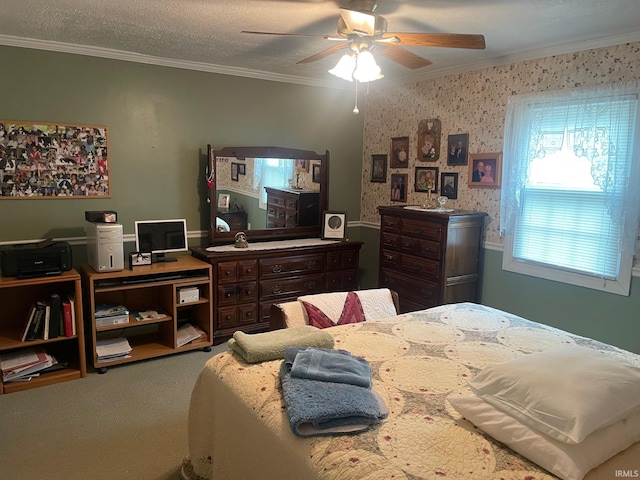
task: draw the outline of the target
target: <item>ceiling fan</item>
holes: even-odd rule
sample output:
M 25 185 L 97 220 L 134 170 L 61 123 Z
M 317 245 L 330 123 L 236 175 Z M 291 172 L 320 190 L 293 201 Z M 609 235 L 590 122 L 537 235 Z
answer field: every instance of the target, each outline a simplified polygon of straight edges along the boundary
M 241 33 L 268 35 L 306 37 L 316 37 L 339 42 L 335 45 L 297 62 L 298 64 L 315 62 L 344 49 L 350 49 L 354 56 L 358 56 L 363 52 L 370 52 L 374 50 L 382 56 L 412 70 L 431 65 L 430 61 L 407 50 L 402 46 L 422 46 L 473 49 L 485 49 L 485 40 L 483 35 L 475 34 L 426 33 L 387 32 L 387 19 L 373 13 L 377 6 L 376 0 L 351 0 L 348 5 L 352 8 L 339 8 L 340 16 L 338 20 L 337 35 L 323 35 L 246 31 Z

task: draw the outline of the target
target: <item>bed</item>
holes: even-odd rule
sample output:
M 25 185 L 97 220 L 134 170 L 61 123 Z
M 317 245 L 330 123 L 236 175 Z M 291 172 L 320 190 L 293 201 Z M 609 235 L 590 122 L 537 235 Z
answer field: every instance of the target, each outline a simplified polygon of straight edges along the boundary
M 473 396 L 469 383 L 480 372 L 530 355 L 577 347 L 636 367 L 640 367 L 640 356 L 594 340 L 574 335 L 492 308 L 471 303 L 459 303 L 368 321 L 326 328 L 339 348 L 366 359 L 371 364 L 373 389 L 382 396 L 389 410 L 389 416 L 381 423 L 359 434 L 300 438 L 291 432 L 278 374 L 281 360 L 250 364 L 232 351 L 220 353 L 207 362 L 194 387 L 188 419 L 189 455 L 183 462 L 181 471 L 183 479 L 254 479 L 331 480 L 364 479 L 370 480 L 446 478 L 450 479 L 535 480 L 558 478 L 510 448 L 483 430 L 461 415 L 450 403 Z M 611 447 L 611 436 L 620 437 L 619 432 L 604 436 L 586 452 L 579 453 L 566 478 L 584 478 L 591 480 L 638 476 L 640 452 L 640 423 L 630 425 L 624 420 L 626 440 L 630 446 Z M 534 442 L 516 432 L 515 445 L 527 449 Z M 556 464 L 571 462 L 558 453 L 543 451 L 544 462 L 559 454 Z M 623 448 L 609 460 L 607 448 Z M 591 471 L 590 463 L 597 462 L 598 466 Z

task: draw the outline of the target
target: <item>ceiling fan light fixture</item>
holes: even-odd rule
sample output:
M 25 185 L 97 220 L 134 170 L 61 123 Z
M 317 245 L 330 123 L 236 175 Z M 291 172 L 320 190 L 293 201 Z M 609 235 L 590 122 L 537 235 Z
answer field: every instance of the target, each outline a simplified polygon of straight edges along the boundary
M 356 58 L 351 54 L 344 54 L 334 68 L 328 71 L 329 73 L 338 77 L 345 80 L 352 82 L 354 77 L 354 71 L 356 67 Z
M 370 51 L 364 50 L 357 55 L 355 71 L 353 73 L 353 77 L 360 82 L 368 82 L 383 78 L 381 73 L 381 69 L 377 64 L 374 57 Z

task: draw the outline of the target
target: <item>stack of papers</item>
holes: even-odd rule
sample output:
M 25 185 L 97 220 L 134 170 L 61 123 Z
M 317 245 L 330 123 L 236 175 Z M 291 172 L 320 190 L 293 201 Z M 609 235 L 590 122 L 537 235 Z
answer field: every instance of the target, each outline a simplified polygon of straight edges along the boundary
M 125 338 L 114 338 L 112 339 L 101 339 L 97 341 L 96 350 L 98 357 L 97 362 L 109 362 L 121 359 L 130 358 L 130 353 L 132 349 L 127 339 Z
M 96 306 L 95 312 L 96 326 L 107 326 L 128 323 L 129 319 L 129 310 L 123 305 L 113 305 L 110 304 L 106 305 L 102 305 Z
M 185 345 L 196 339 L 201 338 L 199 337 L 205 333 L 200 329 L 188 323 L 177 329 L 177 348 Z
M 27 349 L 23 349 L 15 352 L 3 353 L 0 357 L 0 362 L 2 366 L 2 378 L 4 382 L 23 381 L 28 381 L 35 377 L 39 376 L 42 371 L 57 364 L 57 360 L 43 350 Z

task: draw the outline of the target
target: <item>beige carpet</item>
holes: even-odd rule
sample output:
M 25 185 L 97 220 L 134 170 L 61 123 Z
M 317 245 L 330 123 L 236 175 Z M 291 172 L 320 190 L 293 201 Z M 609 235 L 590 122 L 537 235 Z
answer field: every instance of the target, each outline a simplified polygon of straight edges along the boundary
M 22 392 L 0 396 L 0 479 L 5 480 L 176 480 L 182 458 L 188 454 L 187 433 L 187 419 L 191 390 L 202 367 L 210 357 L 228 348 L 224 342 L 208 353 L 199 350 L 110 368 L 105 375 L 91 371 L 86 378 Z

